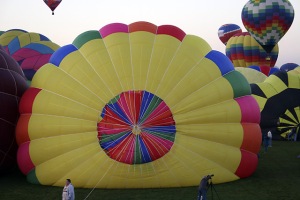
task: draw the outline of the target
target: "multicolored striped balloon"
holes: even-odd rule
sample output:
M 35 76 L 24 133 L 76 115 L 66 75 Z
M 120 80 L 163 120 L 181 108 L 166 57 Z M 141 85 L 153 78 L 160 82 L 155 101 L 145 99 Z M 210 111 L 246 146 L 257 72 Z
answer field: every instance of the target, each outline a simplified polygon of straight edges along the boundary
M 226 54 L 233 63 L 234 67 L 247 67 L 255 65 L 262 66 L 266 66 L 273 67 L 275 64 L 277 60 L 279 51 L 278 45 L 275 46 L 269 55 L 257 42 L 248 32 L 242 32 L 244 33 L 237 34 L 231 37 L 228 42 L 226 46 Z
M 286 33 L 289 29 L 293 22 L 294 18 L 294 10 L 292 4 L 287 0 L 249 0 L 243 8 L 241 16 L 243 24 L 247 30 L 264 49 L 268 53 L 270 53 L 274 47 L 279 41 Z
M 51 56 L 59 47 L 59 46 L 51 41 L 45 36 L 41 34 L 37 33 L 29 33 L 25 32 L 18 35 L 11 40 L 8 44 L 6 48 L 7 53 L 13 57 L 17 61 L 21 67 L 27 79 L 30 81 L 38 69 L 48 62 Z
M 225 24 L 221 26 L 218 31 L 218 36 L 221 41 L 226 45 L 229 39 L 236 34 L 241 33 L 242 33 L 242 31 L 240 27 L 238 25 L 234 24 Z
M 256 169 L 258 162 L 257 154 L 260 148 L 261 138 L 259 106 L 251 94 L 250 86 L 244 76 L 237 72 L 228 58 L 222 53 L 212 50 L 208 43 L 199 37 L 187 34 L 178 27 L 170 25 L 157 26 L 148 22 L 137 22 L 130 24 L 115 23 L 106 25 L 98 31 L 94 30 L 85 32 L 78 36 L 72 44 L 60 48 L 51 57 L 49 62 L 37 71 L 33 79 L 31 87 L 23 96 L 20 107 L 21 115 L 17 128 L 17 140 L 19 145 L 18 156 L 19 167 L 31 183 L 59 186 L 64 185 L 66 177 L 71 179 L 77 187 L 98 188 L 139 188 L 196 186 L 204 175 L 215 174 L 214 182 L 219 183 L 231 181 L 250 176 Z

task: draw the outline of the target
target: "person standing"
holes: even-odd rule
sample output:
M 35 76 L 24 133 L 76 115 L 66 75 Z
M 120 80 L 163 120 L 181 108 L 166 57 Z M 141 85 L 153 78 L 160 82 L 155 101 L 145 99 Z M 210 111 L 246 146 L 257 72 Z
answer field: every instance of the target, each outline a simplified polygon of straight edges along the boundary
M 63 189 L 62 198 L 62 200 L 75 200 L 75 196 L 74 187 L 72 184 L 70 179 L 66 179 L 66 183 Z
M 272 132 L 269 130 L 267 134 L 268 143 L 268 147 L 272 147 Z
M 208 176 L 204 176 L 201 181 L 198 188 L 198 196 L 197 200 L 205 200 L 207 199 L 206 195 L 207 197 L 207 190 L 209 186 L 209 179 L 211 179 L 211 175 L 206 175 Z
M 265 154 L 268 150 L 269 142 L 267 134 L 268 135 L 265 131 L 263 134 L 263 142 L 264 152 Z

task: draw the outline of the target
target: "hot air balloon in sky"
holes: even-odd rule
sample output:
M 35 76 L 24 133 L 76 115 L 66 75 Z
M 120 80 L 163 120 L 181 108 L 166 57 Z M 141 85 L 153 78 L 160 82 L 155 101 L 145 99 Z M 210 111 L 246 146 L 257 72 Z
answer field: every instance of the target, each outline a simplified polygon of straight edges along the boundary
M 263 83 L 251 84 L 252 93 L 255 98 L 260 105 L 261 115 L 261 127 L 266 130 L 271 129 L 275 130 L 279 128 L 281 132 L 285 132 L 299 126 L 299 120 L 300 112 L 299 114 L 300 98 L 300 74 L 294 73 L 293 70 L 288 72 L 282 71 L 280 70 L 267 78 Z
M 52 10 L 52 15 L 54 15 L 54 11 L 58 6 L 61 2 L 63 0 L 44 0 L 45 4 Z
M 27 88 L 26 80 L 23 73 L 21 69 L 15 60 L 9 56 L 6 52 L 0 49 L 0 78 L 1 82 L 0 87 L 0 103 L 1 101 L 0 119 L 0 174 L 5 173 L 15 165 L 16 165 L 17 145 L 15 138 L 15 128 L 18 120 L 19 114 L 18 107 L 20 98 Z
M 218 33 L 219 38 L 223 43 L 224 44 L 226 45 L 229 39 L 234 35 L 238 33 L 242 33 L 242 31 L 240 27 L 238 25 L 234 24 L 225 24 L 223 25 L 219 28 Z
M 269 55 L 265 51 L 257 42 L 248 32 L 242 32 L 244 33 L 239 33 L 231 37 L 227 43 L 226 48 L 226 54 L 230 59 L 235 67 L 248 67 L 254 65 L 256 65 L 263 66 L 261 65 L 273 67 L 277 61 L 279 49 L 277 44 L 274 48 Z M 266 59 L 269 57 L 271 59 Z
M 51 41 L 44 35 L 38 33 L 34 33 L 30 32 L 31 33 L 24 33 L 20 34 L 10 41 L 6 48 L 7 52 L 18 62 L 22 69 L 27 79 L 31 82 L 32 78 L 37 70 L 46 63 L 48 62 L 51 56 L 59 47 L 59 46 Z
M 267 76 L 269 76 L 274 73 L 278 71 L 279 71 L 279 69 L 274 67 L 272 68 L 268 66 L 257 66 L 253 65 L 255 66 L 250 66 L 247 68 L 251 68 L 261 72 Z
M 294 18 L 294 10 L 292 4 L 287 0 L 249 0 L 245 5 L 242 11 L 241 17 L 244 25 L 247 30 L 264 49 L 267 53 L 271 53 L 272 50 L 279 41 L 286 33 L 289 29 L 293 22 Z
M 18 163 L 21 170 L 32 183 L 47 185 L 63 186 L 66 178 L 71 178 L 77 187 L 96 188 L 139 188 L 178 187 L 198 185 L 201 178 L 208 173 L 215 173 L 215 183 L 231 181 L 250 176 L 257 167 L 257 154 L 260 148 L 261 134 L 259 125 L 260 117 L 258 104 L 251 95 L 250 86 L 245 78 L 235 70 L 229 59 L 222 53 L 212 50 L 208 43 L 199 37 L 187 34 L 178 27 L 170 25 L 157 26 L 148 22 L 136 22 L 128 25 L 120 23 L 109 24 L 96 31 L 88 31 L 79 35 L 72 44 L 60 48 L 51 57 L 49 63 L 38 70 L 32 81 L 31 87 L 22 97 L 20 108 L 21 116 L 18 122 L 16 137 L 19 145 L 18 156 Z

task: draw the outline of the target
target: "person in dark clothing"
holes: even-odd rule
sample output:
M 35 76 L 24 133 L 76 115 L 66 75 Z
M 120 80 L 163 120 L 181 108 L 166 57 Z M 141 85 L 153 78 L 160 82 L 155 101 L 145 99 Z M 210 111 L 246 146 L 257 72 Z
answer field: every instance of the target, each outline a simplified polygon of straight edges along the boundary
M 197 200 L 205 200 L 207 199 L 206 195 L 207 197 L 207 191 L 209 187 L 209 181 L 213 175 L 207 175 L 203 177 L 199 185 L 198 190 L 198 196 Z
M 264 152 L 266 153 L 268 150 L 269 143 L 268 134 L 267 133 L 263 133 L 263 140 Z

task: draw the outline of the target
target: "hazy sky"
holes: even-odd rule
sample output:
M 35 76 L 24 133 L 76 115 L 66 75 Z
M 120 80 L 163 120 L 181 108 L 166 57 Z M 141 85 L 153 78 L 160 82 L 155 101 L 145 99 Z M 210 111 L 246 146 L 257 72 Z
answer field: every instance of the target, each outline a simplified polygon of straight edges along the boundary
M 169 24 L 177 26 L 183 30 L 188 34 L 196 35 L 202 37 L 210 44 L 212 48 L 225 54 L 225 47 L 218 37 L 217 33 L 220 26 L 227 23 L 233 23 L 238 25 L 245 31 L 241 18 L 241 10 L 248 0 L 153 0 L 149 1 L 141 0 L 108 0 L 104 1 L 98 0 L 63 0 L 59 6 L 55 11 L 55 16 L 51 15 L 51 11 L 42 0 L 0 0 L 0 30 L 4 31 L 16 28 L 25 30 L 29 32 L 37 32 L 46 36 L 56 43 L 62 46 L 72 43 L 77 35 L 88 30 L 97 30 L 109 23 L 119 22 L 127 24 L 138 21 L 147 21 L 158 25 Z M 283 63 L 292 62 L 300 64 L 300 17 L 297 12 L 300 11 L 300 0 L 290 0 L 295 10 L 295 18 L 293 24 L 285 36 L 279 42 L 279 55 L 276 66 L 280 67 Z

